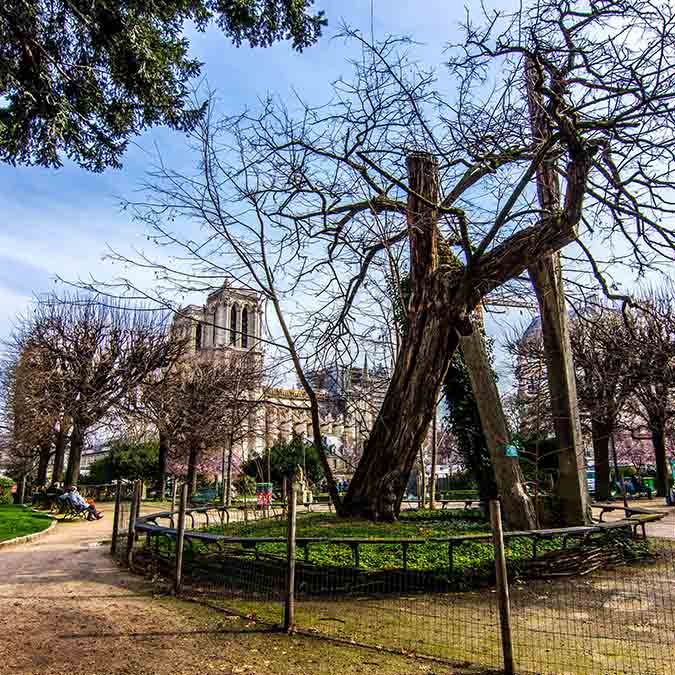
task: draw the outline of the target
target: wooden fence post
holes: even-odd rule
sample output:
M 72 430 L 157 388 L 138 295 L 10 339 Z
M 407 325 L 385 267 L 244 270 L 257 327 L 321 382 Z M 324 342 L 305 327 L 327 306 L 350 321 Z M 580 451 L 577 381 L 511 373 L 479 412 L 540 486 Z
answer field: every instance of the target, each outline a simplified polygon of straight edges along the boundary
M 119 535 L 121 492 L 121 482 L 118 478 L 116 486 L 115 497 L 114 515 L 112 528 L 111 555 L 115 555 L 117 548 L 117 539 Z
M 510 619 L 509 589 L 505 555 L 500 502 L 496 500 L 490 500 L 490 515 L 493 541 L 495 553 L 496 588 L 498 598 L 504 666 L 504 675 L 514 675 L 514 664 L 512 638 Z
M 297 504 L 296 485 L 295 481 L 291 481 L 290 485 L 288 507 L 287 555 L 287 579 L 284 618 L 284 629 L 288 632 L 293 631 L 294 621 L 295 597 L 294 591 L 295 589 L 295 564 L 296 542 L 296 520 Z
M 133 547 L 135 540 L 135 524 L 137 509 L 137 501 L 139 497 L 139 486 L 138 482 L 135 482 L 131 503 L 129 509 L 129 519 L 127 537 L 127 560 L 130 567 L 132 566 L 132 561 Z
M 136 482 L 136 498 L 133 503 L 134 515 L 134 520 L 137 520 L 140 516 L 141 504 L 143 496 L 144 486 L 143 481 L 139 478 Z M 138 541 L 139 537 L 138 533 L 135 534 L 135 540 Z
M 178 525 L 176 533 L 175 570 L 174 590 L 176 595 L 180 593 L 182 585 L 182 576 L 183 554 L 186 515 L 188 491 L 188 484 L 184 482 L 181 486 L 179 515 L 178 520 Z
M 178 484 L 178 480 L 174 477 L 172 489 L 171 511 L 174 512 L 176 511 L 177 492 Z

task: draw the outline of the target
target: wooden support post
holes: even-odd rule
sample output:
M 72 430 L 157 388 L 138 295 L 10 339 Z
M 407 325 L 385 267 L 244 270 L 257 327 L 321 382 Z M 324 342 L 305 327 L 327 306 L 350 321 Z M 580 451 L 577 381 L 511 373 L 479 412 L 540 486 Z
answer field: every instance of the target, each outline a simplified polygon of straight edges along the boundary
M 134 519 L 137 520 L 140 516 L 141 504 L 143 497 L 144 485 L 142 480 L 139 479 L 135 482 L 137 483 L 136 498 L 134 504 Z M 136 541 L 138 541 L 139 537 L 138 533 L 136 533 Z
M 176 595 L 180 594 L 182 583 L 183 554 L 187 504 L 188 494 L 188 484 L 184 482 L 181 486 L 180 497 L 180 503 L 178 521 L 178 525 L 176 535 L 175 568 L 174 590 Z
M 295 594 L 295 564 L 296 542 L 296 514 L 297 508 L 296 485 L 295 481 L 291 481 L 288 505 L 287 557 L 287 576 L 286 593 L 284 617 L 284 629 L 288 632 L 292 632 L 294 624 Z
M 119 534 L 121 495 L 121 482 L 118 478 L 116 485 L 114 513 L 112 529 L 111 554 L 112 555 L 116 554 L 117 545 L 117 541 Z
M 132 561 L 133 547 L 135 539 L 135 524 L 137 509 L 137 501 L 139 497 L 139 486 L 137 482 L 134 484 L 134 488 L 130 506 L 127 539 L 127 560 L 130 567 L 132 566 Z
M 505 519 L 512 529 L 523 530 L 536 529 L 536 518 L 534 506 L 525 489 L 523 474 L 517 457 L 506 453 L 506 447 L 510 442 L 510 434 L 492 369 L 489 362 L 481 328 L 481 316 L 476 314 L 473 333 L 460 339 L 461 348 L 469 374 L 472 388 L 478 407 L 480 419 L 488 447 L 498 490 L 504 507 Z
M 505 675 L 513 675 L 514 669 L 513 649 L 510 616 L 509 589 L 505 555 L 500 502 L 496 500 L 490 500 L 490 514 L 492 533 L 495 555 L 496 587 L 499 605 L 500 622 Z

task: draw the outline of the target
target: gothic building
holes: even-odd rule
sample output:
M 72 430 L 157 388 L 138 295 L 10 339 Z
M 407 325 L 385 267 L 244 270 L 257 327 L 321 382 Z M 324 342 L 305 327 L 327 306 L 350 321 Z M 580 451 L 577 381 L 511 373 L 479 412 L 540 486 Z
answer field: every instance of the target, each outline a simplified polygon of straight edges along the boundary
M 189 348 L 191 353 L 227 348 L 248 350 L 262 353 L 262 345 L 260 341 L 263 325 L 263 310 L 258 294 L 251 290 L 231 287 L 226 285 L 220 289 L 209 294 L 205 305 L 189 305 L 178 312 L 174 321 L 174 330 L 178 330 L 183 336 L 190 337 Z
M 364 447 L 388 386 L 388 374 L 381 367 L 369 371 L 366 359 L 362 368 L 334 366 L 309 372 L 308 379 L 317 392 L 320 404 L 323 435 L 331 452 L 330 461 L 337 478 L 349 478 L 353 471 L 354 465 Z M 247 351 L 264 359 L 264 313 L 261 295 L 249 289 L 236 288 L 226 284 L 221 288 L 209 294 L 204 305 L 189 305 L 176 312 L 173 329 L 189 339 L 189 355 L 210 358 L 225 358 L 233 350 Z M 311 439 L 312 435 L 309 401 L 303 388 L 270 388 L 250 393 L 260 399 L 260 405 L 249 416 L 244 434 L 240 434 L 244 439 L 236 450 L 243 460 L 271 446 L 278 440 L 288 440 L 295 434 Z

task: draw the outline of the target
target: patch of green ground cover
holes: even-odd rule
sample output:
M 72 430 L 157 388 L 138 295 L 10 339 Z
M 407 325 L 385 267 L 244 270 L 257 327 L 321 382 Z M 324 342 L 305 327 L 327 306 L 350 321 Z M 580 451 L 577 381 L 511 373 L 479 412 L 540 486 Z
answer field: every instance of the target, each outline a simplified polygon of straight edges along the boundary
M 19 537 L 36 533 L 46 529 L 50 524 L 51 520 L 47 515 L 36 513 L 20 505 L 0 504 L 0 542 L 9 540 Z
M 404 546 L 397 543 L 359 543 L 359 569 L 367 571 L 401 569 L 405 566 L 408 570 L 433 572 L 448 578 L 450 566 L 448 542 L 432 540 L 438 538 L 484 535 L 489 534 L 489 528 L 478 510 L 405 511 L 395 523 L 377 523 L 361 519 L 339 519 L 334 514 L 320 513 L 300 514 L 297 523 L 297 538 L 366 539 L 410 539 L 425 540 L 420 544 L 410 544 L 404 554 Z M 473 578 L 491 576 L 493 567 L 493 548 L 490 541 L 468 541 L 454 544 L 452 555 L 452 577 L 458 582 L 465 581 L 469 584 Z M 300 540 L 296 555 L 297 559 L 324 567 L 354 567 L 353 547 L 345 543 L 309 543 L 307 554 Z M 236 522 L 223 527 L 218 526 L 209 528 L 210 532 L 236 537 L 266 537 L 285 538 L 287 525 L 283 518 L 243 522 Z M 532 545 L 528 538 L 507 540 L 506 549 L 507 560 L 517 569 L 518 562 L 532 559 Z M 286 553 L 286 543 L 259 543 L 257 550 L 259 554 L 284 558 Z M 538 553 L 559 549 L 562 541 L 555 539 L 539 542 Z
M 396 538 L 400 539 L 457 536 L 468 534 L 489 534 L 489 526 L 480 518 L 480 512 L 476 510 L 443 510 L 441 511 L 417 511 L 403 512 L 399 520 L 393 523 L 381 522 L 377 523 L 368 520 L 355 518 L 341 519 L 334 514 L 322 512 L 299 514 L 297 521 L 297 537 L 366 538 Z M 265 519 L 233 522 L 223 527 L 215 526 L 208 531 L 235 536 L 268 537 L 286 537 L 287 522 L 284 518 Z

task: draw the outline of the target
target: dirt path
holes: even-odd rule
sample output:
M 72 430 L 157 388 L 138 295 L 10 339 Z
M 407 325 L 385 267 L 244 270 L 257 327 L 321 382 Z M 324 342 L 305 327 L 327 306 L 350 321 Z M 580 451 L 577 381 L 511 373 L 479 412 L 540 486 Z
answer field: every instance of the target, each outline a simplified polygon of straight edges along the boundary
M 0 551 L 0 672 L 71 675 L 132 674 L 136 675 L 214 673 L 257 675 L 321 675 L 325 673 L 376 673 L 396 675 L 411 675 L 415 673 L 449 673 L 447 668 L 410 659 L 307 638 L 292 638 L 269 632 L 256 625 L 195 604 L 154 596 L 148 583 L 119 569 L 99 542 L 110 536 L 110 508 L 100 522 L 79 522 L 57 525 L 53 533 L 35 544 Z

